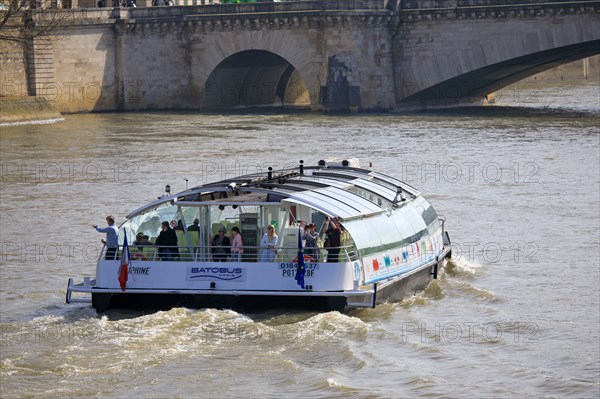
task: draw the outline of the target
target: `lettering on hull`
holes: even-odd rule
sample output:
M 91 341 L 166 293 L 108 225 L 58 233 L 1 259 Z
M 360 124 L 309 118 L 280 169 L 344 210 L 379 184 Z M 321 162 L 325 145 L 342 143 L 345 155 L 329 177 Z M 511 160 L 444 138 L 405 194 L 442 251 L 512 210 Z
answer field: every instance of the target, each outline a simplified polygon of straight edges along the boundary
M 140 267 L 130 266 L 128 270 L 128 274 L 133 275 L 150 275 L 150 267 Z
M 244 282 L 246 278 L 247 269 L 239 267 L 192 267 L 187 269 L 187 275 L 186 280 L 191 281 L 212 281 L 216 280 L 238 282 Z

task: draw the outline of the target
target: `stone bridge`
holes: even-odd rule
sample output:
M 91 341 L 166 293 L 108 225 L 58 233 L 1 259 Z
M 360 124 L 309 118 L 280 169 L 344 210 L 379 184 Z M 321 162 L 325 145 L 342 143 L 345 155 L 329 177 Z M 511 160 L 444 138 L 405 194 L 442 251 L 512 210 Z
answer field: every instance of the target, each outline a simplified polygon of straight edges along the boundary
M 49 35 L 35 39 L 25 47 L 25 68 L 1 75 L 2 95 L 13 95 L 25 92 L 53 100 L 62 112 L 169 109 L 211 109 L 264 107 L 309 108 L 314 111 L 335 112 L 370 112 L 393 111 L 409 106 L 423 107 L 480 101 L 488 94 L 524 78 L 555 66 L 600 53 L 600 1 L 480 0 L 355 0 L 323 0 L 229 5 L 201 5 L 124 9 L 82 9 L 61 11 L 63 23 Z M 4 57 L 2 70 L 17 64 L 16 57 Z M 43 26 L 50 17 L 41 13 L 34 17 L 37 26 Z

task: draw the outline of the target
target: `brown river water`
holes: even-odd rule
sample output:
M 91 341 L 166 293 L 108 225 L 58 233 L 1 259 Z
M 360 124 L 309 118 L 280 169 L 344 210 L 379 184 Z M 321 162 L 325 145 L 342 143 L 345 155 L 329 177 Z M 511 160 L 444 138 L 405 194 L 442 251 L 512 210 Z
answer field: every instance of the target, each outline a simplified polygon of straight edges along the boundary
M 597 398 L 600 391 L 600 254 L 600 85 L 593 83 L 541 86 L 521 97 L 518 90 L 505 91 L 495 105 L 392 115 L 247 114 L 140 113 L 69 115 L 57 123 L 0 127 L 0 242 L 0 398 L 77 398 L 81 397 L 204 398 L 405 398 L 428 397 L 461 398 Z M 159 196 L 167 183 L 176 191 L 214 180 L 297 163 L 302 158 L 308 165 L 326 157 L 352 157 L 416 186 L 447 220 L 446 226 L 455 245 L 453 262 L 426 290 L 400 301 L 344 314 L 281 310 L 247 314 L 227 310 L 178 308 L 158 313 L 112 310 L 99 315 L 87 304 L 64 304 L 67 279 L 93 275 L 101 235 L 90 228 L 112 213 L 120 224 L 129 212 Z

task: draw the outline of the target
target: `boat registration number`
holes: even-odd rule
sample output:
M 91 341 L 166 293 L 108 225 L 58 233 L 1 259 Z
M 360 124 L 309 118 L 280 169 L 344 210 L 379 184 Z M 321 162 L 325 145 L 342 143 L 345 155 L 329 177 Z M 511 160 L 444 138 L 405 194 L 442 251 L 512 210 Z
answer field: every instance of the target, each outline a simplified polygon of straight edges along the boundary
M 279 268 L 282 272 L 282 277 L 295 277 L 298 265 L 297 263 L 289 262 L 285 263 L 280 263 Z M 314 276 L 317 269 L 319 269 L 319 263 L 314 263 L 306 262 L 305 265 L 305 277 L 310 277 Z

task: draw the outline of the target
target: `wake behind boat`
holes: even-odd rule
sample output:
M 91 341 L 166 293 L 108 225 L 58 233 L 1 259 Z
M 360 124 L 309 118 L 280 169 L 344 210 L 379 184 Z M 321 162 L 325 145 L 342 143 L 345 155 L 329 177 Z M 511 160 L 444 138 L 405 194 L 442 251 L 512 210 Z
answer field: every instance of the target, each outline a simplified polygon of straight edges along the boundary
M 322 161 L 316 166 L 304 166 L 302 160 L 296 168 L 246 175 L 198 186 L 173 195 L 168 194 L 132 212 L 119 228 L 119 247 L 115 254 L 104 246 L 97 262 L 95 279 L 86 278 L 78 284 L 68 281 L 66 302 L 90 302 L 100 312 L 113 307 L 140 307 L 169 308 L 174 306 L 235 308 L 240 309 L 263 307 L 296 307 L 343 311 L 358 307 L 373 307 L 385 300 L 398 299 L 425 287 L 451 255 L 450 238 L 444 227 L 444 221 L 414 187 L 389 176 L 359 167 L 354 159 L 340 162 Z M 127 242 L 125 237 L 137 239 L 132 243 Z

